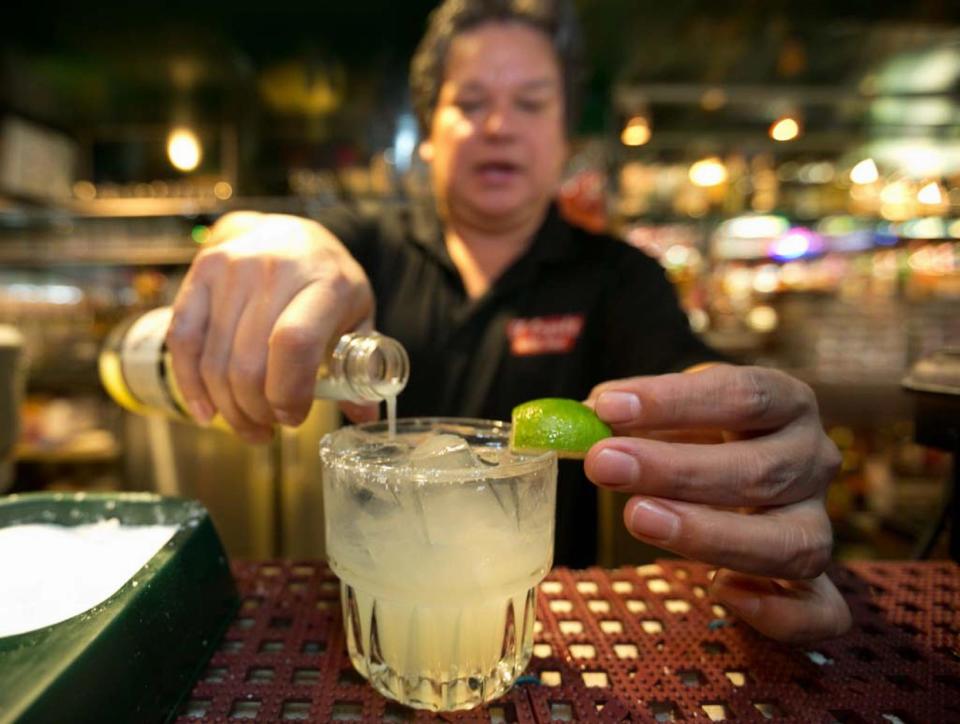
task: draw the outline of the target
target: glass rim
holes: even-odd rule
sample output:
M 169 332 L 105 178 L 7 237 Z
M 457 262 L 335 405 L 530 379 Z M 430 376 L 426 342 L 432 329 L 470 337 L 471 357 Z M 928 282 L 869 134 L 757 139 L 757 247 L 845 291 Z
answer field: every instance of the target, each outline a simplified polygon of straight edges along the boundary
M 460 468 L 440 470 L 422 470 L 406 465 L 388 465 L 374 462 L 350 460 L 349 451 L 333 451 L 333 443 L 339 437 L 353 432 L 374 436 L 378 432 L 387 433 L 388 420 L 382 419 L 378 421 L 344 426 L 324 435 L 320 442 L 319 453 L 324 467 L 361 472 L 368 476 L 372 474 L 382 478 L 385 483 L 390 479 L 414 482 L 420 484 L 463 482 L 510 478 L 541 471 L 557 460 L 556 452 L 551 450 L 538 453 L 522 453 L 519 459 L 495 466 Z M 438 427 L 448 427 L 451 434 L 458 434 L 456 428 L 472 428 L 478 430 L 488 430 L 504 443 L 503 448 L 508 446 L 511 426 L 509 422 L 480 418 L 428 416 L 397 418 L 397 435 L 403 434 L 405 427 L 423 427 L 423 433 Z M 441 428 L 438 433 L 446 431 Z

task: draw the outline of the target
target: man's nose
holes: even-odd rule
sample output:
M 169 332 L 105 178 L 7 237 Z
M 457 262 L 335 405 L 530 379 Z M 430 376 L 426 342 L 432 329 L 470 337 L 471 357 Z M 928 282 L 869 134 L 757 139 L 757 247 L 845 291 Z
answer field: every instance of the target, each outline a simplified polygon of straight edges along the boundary
M 483 128 L 485 135 L 497 138 L 512 135 L 514 128 L 514 122 L 512 110 L 508 102 L 502 101 L 494 104 L 489 112 L 484 119 Z

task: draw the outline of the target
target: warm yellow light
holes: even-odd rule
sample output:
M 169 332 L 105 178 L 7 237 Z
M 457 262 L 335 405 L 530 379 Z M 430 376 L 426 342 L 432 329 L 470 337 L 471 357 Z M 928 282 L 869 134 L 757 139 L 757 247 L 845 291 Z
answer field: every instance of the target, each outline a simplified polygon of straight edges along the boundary
M 647 119 L 641 116 L 636 116 L 629 120 L 623 130 L 621 136 L 621 140 L 624 145 L 631 146 L 641 146 L 645 144 L 650 140 L 652 133 Z
M 915 179 L 925 177 L 942 175 L 942 156 L 938 151 L 927 145 L 916 144 L 907 146 L 902 153 L 900 162 L 904 171 Z
M 911 188 L 909 183 L 903 180 L 888 183 L 881 192 L 880 197 L 882 202 L 886 204 L 907 204 L 911 198 Z
M 776 311 L 773 307 L 766 305 L 760 305 L 751 309 L 746 318 L 747 324 L 750 328 L 757 332 L 765 333 L 773 331 L 778 326 L 778 315 Z
M 759 293 L 773 293 L 778 289 L 780 281 L 780 272 L 777 266 L 772 264 L 762 266 L 757 270 L 753 280 L 753 289 Z
M 800 127 L 798 121 L 794 118 L 788 116 L 779 119 L 770 126 L 769 134 L 772 139 L 780 142 L 784 142 L 792 140 L 798 137 L 800 133 Z
M 943 193 L 938 183 L 934 181 L 927 184 L 920 189 L 917 194 L 917 200 L 921 203 L 927 205 L 940 205 L 943 201 Z
M 916 212 L 916 194 L 914 186 L 908 180 L 902 179 L 886 185 L 880 193 L 880 216 L 890 221 L 905 221 L 915 216 Z
M 705 91 L 701 97 L 701 106 L 704 110 L 711 111 L 716 111 L 723 107 L 727 102 L 727 97 L 724 91 L 720 88 L 710 88 Z
M 859 162 L 851 169 L 850 176 L 851 181 L 855 184 L 863 185 L 875 183 L 879 178 L 879 172 L 875 162 L 872 158 L 868 158 Z
M 202 149 L 198 138 L 192 130 L 184 128 L 173 129 L 167 140 L 167 152 L 171 164 L 180 171 L 189 172 L 197 168 L 202 157 Z
M 89 181 L 81 180 L 73 184 L 73 193 L 76 198 L 83 201 L 89 201 L 96 198 L 97 192 L 96 186 Z
M 214 185 L 213 192 L 216 198 L 223 200 L 227 200 L 231 198 L 233 194 L 233 188 L 227 181 L 219 181 Z
M 726 167 L 718 157 L 709 157 L 693 163 L 689 170 L 689 179 L 695 185 L 701 187 L 707 187 L 716 186 L 726 182 L 728 175 Z

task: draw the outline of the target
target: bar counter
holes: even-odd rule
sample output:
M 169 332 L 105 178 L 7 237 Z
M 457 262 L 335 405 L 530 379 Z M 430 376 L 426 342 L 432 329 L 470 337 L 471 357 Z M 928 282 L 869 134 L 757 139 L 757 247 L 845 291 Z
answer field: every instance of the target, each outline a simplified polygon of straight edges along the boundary
M 707 599 L 709 567 L 697 563 L 674 560 L 639 567 L 553 571 L 540 586 L 534 656 L 526 673 L 506 696 L 485 707 L 466 712 L 440 715 L 401 707 L 376 693 L 352 668 L 346 653 L 336 578 L 322 562 L 234 562 L 233 569 L 243 602 L 235 620 L 175 720 L 179 723 L 247 720 L 292 721 L 623 722 L 701 721 L 900 722 L 907 724 L 960 721 L 960 567 L 950 562 L 859 562 L 836 566 L 830 573 L 852 608 L 855 626 L 846 637 L 808 647 L 786 647 L 757 634 Z

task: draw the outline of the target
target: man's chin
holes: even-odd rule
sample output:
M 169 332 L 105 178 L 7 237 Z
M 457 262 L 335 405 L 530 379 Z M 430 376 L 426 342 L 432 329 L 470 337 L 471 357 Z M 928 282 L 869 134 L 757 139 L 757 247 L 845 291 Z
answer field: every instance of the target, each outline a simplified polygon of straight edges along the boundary
M 539 211 L 537 204 L 529 199 L 519 199 L 514 195 L 510 196 L 495 194 L 480 194 L 464 203 L 464 210 L 468 212 L 470 216 L 491 221 L 496 220 L 506 221 L 523 219 L 532 213 Z

